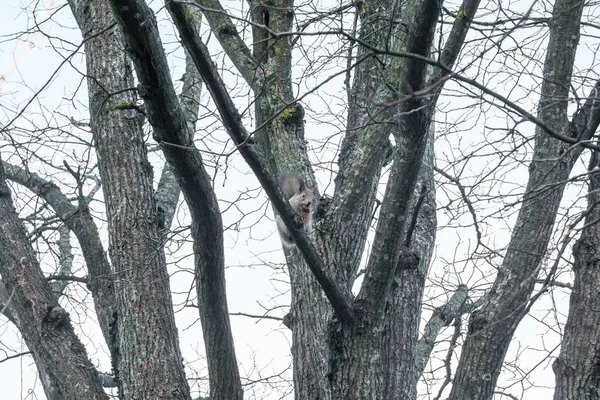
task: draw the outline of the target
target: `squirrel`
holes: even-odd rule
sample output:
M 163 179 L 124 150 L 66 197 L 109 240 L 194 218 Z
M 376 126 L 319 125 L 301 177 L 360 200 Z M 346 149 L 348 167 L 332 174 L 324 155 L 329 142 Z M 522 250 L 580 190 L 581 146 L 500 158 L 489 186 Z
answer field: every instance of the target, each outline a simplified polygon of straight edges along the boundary
M 305 183 L 302 178 L 295 174 L 282 174 L 279 179 L 280 187 L 285 197 L 288 201 L 294 212 L 302 218 L 304 229 L 307 233 L 312 231 L 312 222 L 314 195 L 314 188 L 311 189 L 307 188 Z M 276 215 L 276 223 L 282 243 L 287 248 L 294 248 L 296 245 L 288 229 L 279 215 Z

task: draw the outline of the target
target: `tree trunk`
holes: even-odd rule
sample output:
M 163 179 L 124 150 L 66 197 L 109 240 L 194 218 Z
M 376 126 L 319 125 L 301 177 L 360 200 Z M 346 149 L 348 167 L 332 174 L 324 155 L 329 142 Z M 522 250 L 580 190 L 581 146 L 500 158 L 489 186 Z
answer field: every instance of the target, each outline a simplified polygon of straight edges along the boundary
M 125 42 L 130 51 L 140 85 L 140 92 L 146 106 L 148 119 L 153 129 L 153 136 L 162 147 L 163 152 L 181 188 L 192 217 L 191 231 L 194 247 L 198 303 L 208 364 L 211 399 L 241 399 L 243 395 L 229 319 L 225 284 L 223 238 L 223 229 L 220 211 L 210 178 L 205 170 L 200 152 L 195 151 L 191 134 L 185 114 L 174 90 L 165 54 L 158 33 L 158 29 L 153 12 L 143 1 L 129 0 L 111 0 L 111 6 L 124 35 Z M 175 18 L 187 20 L 190 11 L 177 4 L 170 4 L 170 10 Z M 186 36 L 192 40 L 199 40 L 194 25 L 187 22 L 184 28 Z
M 0 161 L 0 275 L 9 297 L 8 305 L 12 319 L 21 333 L 35 361 L 46 396 L 50 400 L 77 399 L 109 399 L 102 387 L 98 373 L 88 358 L 85 348 L 73 331 L 68 313 L 58 305 L 58 301 L 42 273 L 33 249 L 27 239 L 24 228 L 13 206 L 9 189 L 5 181 L 4 170 Z
M 597 292 L 600 287 L 600 226 L 598 222 L 600 217 L 600 207 L 598 206 L 600 198 L 600 176 L 598 172 L 598 152 L 594 152 L 589 168 L 590 172 L 588 198 L 588 210 L 581 236 L 573 247 L 575 280 L 570 299 L 570 306 L 568 319 L 564 331 L 560 354 L 553 366 L 556 376 L 555 400 L 591 400 L 600 398 L 600 328 L 600 297 Z
M 580 146 L 570 150 L 568 144 L 552 137 L 541 128 L 537 126 L 533 159 L 529 168 L 529 179 L 521 207 L 504 260 L 493 285 L 486 297 L 483 306 L 471 315 L 467 338 L 463 348 L 450 396 L 450 400 L 487 400 L 492 398 L 501 367 L 515 330 L 527 311 L 527 302 L 533 290 L 538 269 L 546 252 L 567 179 L 574 164 L 582 150 Z M 554 6 L 553 16 L 550 25 L 550 35 L 544 70 L 544 77 L 538 115 L 541 121 L 555 131 L 570 137 L 588 139 L 593 133 L 584 128 L 572 131 L 567 114 L 569 86 L 564 83 L 570 82 L 579 37 L 580 21 L 584 3 L 572 0 L 557 0 Z
M 120 396 L 127 399 L 163 398 L 168 399 L 190 399 L 189 388 L 185 377 L 174 318 L 165 257 L 160 238 L 161 221 L 158 215 L 154 193 L 152 167 L 148 161 L 143 133 L 135 107 L 136 101 L 132 68 L 127 56 L 121 49 L 123 38 L 119 30 L 114 28 L 115 21 L 106 0 L 87 0 L 70 2 L 81 30 L 84 34 L 88 80 L 91 125 L 99 162 L 107 213 L 109 236 L 109 251 L 115 272 L 115 295 L 116 309 L 112 326 L 111 355 Z

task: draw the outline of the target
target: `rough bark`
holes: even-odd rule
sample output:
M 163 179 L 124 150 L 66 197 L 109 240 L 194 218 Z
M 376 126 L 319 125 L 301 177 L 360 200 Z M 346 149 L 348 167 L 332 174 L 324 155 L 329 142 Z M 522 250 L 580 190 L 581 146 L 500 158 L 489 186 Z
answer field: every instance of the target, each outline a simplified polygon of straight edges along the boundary
M 152 126 L 155 140 L 161 144 L 163 152 L 178 181 L 191 214 L 192 220 L 191 232 L 193 236 L 198 300 L 207 357 L 211 399 L 241 399 L 243 395 L 229 321 L 225 285 L 222 222 L 217 200 L 199 152 L 195 150 L 186 119 L 173 87 L 168 66 L 153 13 L 143 1 L 111 1 L 111 6 L 124 35 L 125 42 L 133 61 L 140 84 L 140 93 L 145 103 L 149 122 Z
M 421 314 L 422 299 L 435 241 L 435 234 L 437 227 L 434 172 L 435 162 L 434 146 L 435 126 L 430 122 L 430 131 L 427 146 L 410 208 L 410 216 L 418 212 L 414 237 L 410 244 L 411 251 L 418 256 L 419 260 L 416 268 L 400 264 L 397 269 L 389 301 L 386 305 L 383 339 L 383 348 L 394 349 L 383 354 L 384 363 L 390 367 L 385 370 L 387 383 L 385 396 L 413 399 L 417 396 L 416 387 L 440 330 L 426 329 L 424 338 L 417 340 Z M 440 54 L 439 62 L 452 70 L 462 47 L 472 19 L 479 6 L 480 0 L 467 0 L 460 6 L 466 17 L 454 20 L 452 29 Z M 431 68 L 424 86 L 433 90 L 430 101 L 431 111 L 435 107 L 443 86 L 447 71 L 439 68 Z M 423 203 L 420 209 L 414 210 L 418 192 L 423 196 Z M 457 292 L 465 295 L 460 297 L 464 303 L 468 292 L 459 288 Z M 448 314 L 445 323 L 449 324 L 456 315 Z M 433 113 L 428 118 L 433 121 Z
M 304 110 L 301 104 L 293 102 L 291 63 L 292 57 L 292 36 L 275 37 L 272 33 L 292 32 L 294 0 L 271 0 L 263 3 L 253 3 L 251 11 L 252 21 L 258 25 L 253 25 L 253 46 L 252 51 L 256 64 L 258 79 L 254 93 L 256 99 L 255 114 L 257 129 L 255 136 L 259 151 L 265 155 L 264 162 L 268 170 L 275 176 L 280 173 L 293 172 L 302 175 L 309 186 L 314 186 L 315 182 L 304 139 Z M 329 352 L 327 342 L 329 322 L 333 315 L 332 307 L 314 276 L 309 271 L 299 251 L 285 251 L 291 285 L 291 306 L 287 321 L 292 333 L 293 374 L 296 399 L 315 399 L 326 400 L 332 397 L 327 377 L 330 371 Z M 319 229 L 325 226 L 319 220 L 325 216 L 326 206 L 321 204 L 315 217 L 317 251 L 323 263 L 324 273 L 333 279 L 342 297 L 350 298 L 349 288 L 337 280 L 337 272 L 322 250 Z M 291 113 L 279 114 L 287 107 Z
M 332 208 L 322 226 L 328 232 L 323 237 L 323 252 L 332 264 L 344 267 L 336 269 L 337 278 L 344 287 L 351 287 L 359 266 L 371 221 L 378 181 L 384 162 L 389 162 L 392 151 L 389 137 L 393 127 L 389 125 L 377 126 L 380 119 L 372 117 L 380 110 L 374 100 L 378 88 L 386 84 L 386 66 L 389 67 L 390 57 L 384 54 L 376 55 L 365 46 L 359 46 L 357 50 L 353 82 L 348 98 L 349 107 L 346 132 L 342 142 L 338 160 L 339 172 L 336 176 Z M 402 2 L 384 0 L 369 3 L 360 14 L 360 26 L 358 37 L 370 46 L 380 48 L 389 48 L 400 24 L 390 27 L 390 19 L 400 18 L 404 10 Z
M 98 373 L 88 358 L 85 348 L 73 331 L 68 313 L 58 305 L 58 301 L 43 275 L 33 249 L 27 239 L 24 227 L 18 217 L 11 200 L 10 190 L 6 184 L 4 170 L 0 163 L 0 273 L 3 285 L 9 296 L 8 306 L 12 320 L 17 326 L 34 358 L 46 396 L 50 400 L 75 399 L 109 399 L 103 390 Z
M 394 135 L 396 142 L 393 164 L 381 207 L 378 222 L 364 281 L 356 300 L 357 313 L 361 318 L 360 324 L 351 331 L 342 327 L 331 341 L 332 353 L 332 364 L 336 365 L 337 370 L 332 371 L 332 385 L 336 398 L 358 399 L 379 397 L 388 390 L 392 390 L 388 395 L 394 398 L 403 395 L 393 390 L 400 387 L 389 385 L 387 366 L 382 362 L 384 349 L 382 336 L 386 306 L 393 292 L 392 287 L 398 266 L 414 270 L 418 264 L 418 257 L 411 250 L 406 248 L 403 238 L 398 232 L 404 232 L 408 225 L 411 200 L 416 186 L 426 147 L 432 113 L 432 105 L 427 98 L 412 97 L 402 101 L 402 96 L 425 87 L 426 65 L 414 60 L 393 58 L 385 73 L 385 77 L 378 88 L 373 100 L 376 104 L 391 104 L 380 109 L 377 115 L 386 124 L 366 125 L 365 131 L 376 131 L 387 138 L 390 132 Z M 435 1 L 408 2 L 402 16 L 402 23 L 407 26 L 406 33 L 395 39 L 390 49 L 394 51 L 404 51 L 424 56 L 429 54 L 431 44 L 439 10 L 439 3 Z M 393 126 L 395 130 L 387 130 Z
M 515 330 L 526 311 L 526 306 L 533 289 L 538 268 L 545 254 L 567 179 L 576 159 L 582 153 L 580 145 L 570 150 L 568 144 L 551 137 L 538 126 L 536 130 L 534 154 L 529 169 L 529 179 L 520 210 L 503 263 L 494 282 L 481 307 L 472 314 L 469 324 L 468 335 L 463 348 L 450 396 L 451 400 L 491 399 L 503 360 Z M 550 25 L 550 36 L 544 68 L 542 89 L 538 115 L 539 119 L 553 130 L 575 138 L 589 139 L 595 130 L 588 130 L 588 118 L 583 126 L 577 126 L 577 115 L 571 125 L 568 120 L 567 107 L 570 83 L 575 54 L 579 38 L 580 21 L 584 3 L 570 0 L 556 0 Z
M 297 398 L 342 398 L 381 395 L 391 379 L 381 367 L 359 366 L 372 355 L 382 353 L 382 335 L 369 333 L 378 331 L 387 295 L 366 296 L 356 304 L 364 311 L 364 325 L 346 324 L 344 329 L 335 321 L 331 324 L 331 308 L 321 294 L 322 287 L 306 271 L 297 251 L 287 252 L 292 288 L 292 308 L 287 321 L 293 332 L 294 378 Z M 389 126 L 372 124 L 371 115 L 357 107 L 353 115 L 362 115 L 364 120 L 355 122 L 356 127 L 349 129 L 340 158 L 340 166 L 353 166 L 341 169 L 336 182 L 336 199 L 323 201 L 316 214 L 316 243 L 327 275 L 332 276 L 342 293 L 349 293 L 363 248 L 370 220 L 376 185 L 384 158 L 391 152 L 387 137 L 394 131 Z M 286 2 L 270 2 L 253 8 L 254 57 L 259 66 L 268 62 L 269 68 L 259 72 L 269 75 L 264 81 L 252 84 L 257 98 L 256 109 L 259 131 L 256 138 L 264 158 L 263 165 L 273 171 L 291 169 L 308 174 L 302 127 L 295 124 L 304 114 L 282 125 L 278 114 L 291 98 L 289 87 L 289 67 L 290 47 L 288 38 L 276 33 L 289 31 L 289 12 L 291 5 Z M 417 98 L 382 110 L 380 121 L 395 122 L 398 147 L 395 166 L 396 172 L 392 179 L 387 212 L 395 217 L 388 222 L 386 229 L 402 231 L 415 203 L 410 202 L 426 146 L 434 101 Z M 379 103 L 397 100 L 398 96 L 426 86 L 424 64 L 413 59 L 393 62 L 393 68 L 381 72 L 382 79 L 373 79 L 376 90 L 367 85 L 358 87 L 355 92 L 365 96 L 361 104 L 370 103 L 376 97 Z M 437 2 L 413 2 L 405 20 L 413 35 L 404 35 L 392 28 L 393 36 L 371 45 L 385 48 L 392 43 L 391 50 L 412 52 L 427 56 L 437 18 Z M 422 226 L 419 251 L 423 252 L 422 265 L 416 269 L 415 256 L 402 250 L 403 239 L 382 229 L 381 237 L 394 237 L 395 241 L 391 264 L 399 269 L 414 269 L 416 280 L 404 279 L 404 284 L 420 283 L 409 299 L 418 308 L 434 235 L 435 219 L 432 215 L 434 196 L 429 195 L 426 203 L 429 211 L 419 215 Z M 373 6 L 373 19 L 381 24 L 365 24 L 365 32 L 375 32 L 382 36 L 390 31 L 388 22 L 396 11 L 392 5 L 387 13 Z M 219 4 L 203 2 L 204 10 L 213 30 L 231 32 L 230 21 L 221 14 L 210 17 L 212 11 L 220 8 Z M 451 42 L 454 47 L 447 51 L 444 60 L 450 63 L 454 62 L 468 26 L 468 20 L 460 22 Z M 360 66 L 363 76 L 370 78 L 369 61 L 373 67 L 382 61 L 368 58 L 368 52 L 364 49 L 359 53 L 366 61 Z M 418 311 L 414 323 L 399 333 L 411 333 L 413 352 L 417 341 Z M 431 146 L 427 156 L 427 184 L 433 180 L 433 151 Z M 239 48 L 239 40 L 234 35 L 219 39 L 227 52 L 235 44 Z M 228 107 L 219 108 L 224 121 L 235 120 L 235 111 Z M 391 383 L 389 392 L 392 397 L 407 390 Z M 405 380 L 416 386 L 417 374 L 409 374 L 411 379 Z M 354 367 L 369 372 L 355 375 L 351 371 Z M 379 271 L 395 271 L 381 263 Z M 411 363 L 405 362 L 403 368 L 415 368 Z M 368 381 L 381 381 L 369 388 Z M 469 9 L 474 12 L 478 3 L 474 2 Z M 210 91 L 218 105 L 219 96 Z M 389 86 L 397 86 L 397 92 L 389 90 Z M 394 293 L 400 293 L 399 285 L 394 287 Z M 395 373 L 394 378 L 398 384 L 400 374 Z M 229 53 L 232 58 L 241 57 L 236 53 Z M 362 307 L 374 299 L 376 304 Z M 207 82 L 214 78 L 203 74 Z M 347 375 L 339 374 L 345 367 Z M 403 116 L 393 120 L 396 113 Z M 247 59 L 247 51 L 240 56 Z M 377 357 L 370 357 L 376 365 Z M 293 114 L 300 109 L 296 104 Z M 238 63 L 249 65 L 242 59 Z M 387 279 L 380 278 L 378 285 Z
M 78 240 L 86 263 L 88 273 L 87 284 L 93 296 L 96 314 L 107 345 L 110 346 L 110 327 L 115 309 L 114 300 L 113 272 L 101 242 L 98 229 L 86 203 L 81 198 L 77 208 L 64 194 L 57 185 L 35 174 L 2 161 L 8 179 L 24 186 L 45 200 L 70 230 L 74 233 Z
M 118 29 L 114 29 L 115 22 L 107 1 L 99 0 L 69 2 L 86 41 L 86 62 L 87 66 L 90 110 L 90 121 L 99 162 L 107 213 L 109 237 L 109 251 L 115 272 L 115 298 L 116 310 L 111 328 L 111 354 L 120 396 L 129 399 L 164 398 L 173 399 L 190 399 L 189 389 L 185 377 L 174 318 L 165 257 L 159 232 L 161 226 L 153 190 L 152 167 L 148 161 L 143 133 L 135 107 L 136 101 L 132 69 L 126 54 L 121 49 L 123 38 Z
M 421 308 L 423 292 L 435 242 L 435 234 L 437 226 L 434 175 L 434 128 L 432 123 L 424 158 L 410 208 L 410 214 L 413 219 L 416 213 L 416 224 L 409 247 L 418 258 L 417 266 L 400 262 L 397 268 L 389 300 L 385 306 L 385 319 L 383 323 L 382 348 L 390 350 L 382 353 L 382 364 L 389 366 L 383 371 L 387 384 L 383 398 L 394 398 L 415 399 L 417 383 L 421 375 L 419 360 L 426 362 L 429 356 L 418 353 L 418 329 L 421 317 Z M 430 339 L 434 342 L 436 335 L 432 334 Z M 423 202 L 417 207 L 419 199 Z
M 600 217 L 600 178 L 598 167 L 598 153 L 594 152 L 590 165 L 590 178 L 588 196 L 588 208 L 581 236 L 573 247 L 574 262 L 573 267 L 575 275 L 574 283 L 570 298 L 569 315 L 564 330 L 563 338 L 559 357 L 555 361 L 553 367 L 556 377 L 555 400 L 591 400 L 600 398 L 600 323 L 600 297 L 597 292 L 600 285 L 600 226 L 598 222 Z

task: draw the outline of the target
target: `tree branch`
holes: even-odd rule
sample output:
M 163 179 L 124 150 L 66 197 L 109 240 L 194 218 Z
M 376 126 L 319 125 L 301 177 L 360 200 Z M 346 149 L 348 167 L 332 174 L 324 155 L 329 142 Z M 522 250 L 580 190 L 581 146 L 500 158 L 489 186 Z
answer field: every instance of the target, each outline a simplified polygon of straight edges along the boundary
M 187 134 L 189 135 L 189 141 L 193 141 L 199 109 L 202 84 L 202 79 L 197 70 L 188 52 L 185 50 L 185 72 L 183 76 L 183 86 L 179 98 L 188 126 Z M 166 233 L 168 232 L 175 214 L 178 201 L 181 190 L 177 182 L 177 179 L 172 170 L 168 162 L 165 162 L 156 191 L 157 206 L 161 215 L 162 221 L 162 227 Z M 194 16 L 190 22 L 199 27 L 201 21 L 201 13 L 190 10 L 190 14 Z
M 70 229 L 65 225 L 58 226 L 59 236 L 58 245 L 60 258 L 59 259 L 59 275 L 64 276 L 71 275 L 73 260 L 72 248 L 70 242 Z M 61 281 L 54 282 L 50 285 L 54 294 L 59 298 L 68 284 L 68 280 L 59 280 Z M 47 280 L 51 280 L 47 278 Z
M 397 142 L 394 160 L 382 205 L 365 279 L 357 298 L 365 306 L 367 313 L 372 313 L 375 321 L 384 312 L 400 257 L 404 250 L 402 240 L 398 240 L 397 232 L 405 232 L 410 202 L 418 179 L 420 167 L 425 153 L 434 105 L 428 99 L 416 97 L 381 110 L 381 120 L 395 127 L 393 133 Z M 434 34 L 440 3 L 436 0 L 426 0 L 409 3 L 402 20 L 408 27 L 405 39 L 395 41 L 393 51 L 402 46 L 407 52 L 425 57 L 429 53 Z M 393 90 L 383 86 L 378 100 L 393 100 L 402 94 L 421 89 L 425 83 L 427 69 L 423 63 L 414 59 L 392 58 L 390 67 L 386 72 L 386 82 L 397 82 L 397 87 Z
M 341 291 L 334 281 L 327 276 L 322 262 L 306 233 L 302 230 L 300 218 L 294 213 L 282 193 L 277 182 L 268 172 L 267 168 L 263 164 L 260 156 L 250 143 L 250 137 L 241 122 L 241 118 L 212 62 L 208 50 L 196 33 L 194 27 L 187 23 L 185 19 L 185 11 L 181 5 L 175 3 L 170 5 L 170 10 L 183 42 L 193 59 L 218 109 L 226 129 L 238 150 L 254 173 L 272 202 L 274 207 L 290 231 L 308 266 L 323 289 L 339 319 L 347 323 L 353 323 L 354 315 L 350 301 Z
M 36 174 L 2 161 L 7 179 L 24 186 L 45 200 L 69 229 L 73 231 L 79 242 L 86 264 L 88 272 L 87 282 L 94 299 L 95 307 L 101 329 L 107 344 L 110 343 L 109 326 L 113 320 L 114 302 L 114 288 L 112 282 L 112 270 L 101 242 L 97 226 L 84 200 L 80 199 L 79 207 L 75 207 L 55 184 L 42 178 Z
M 464 285 L 460 285 L 446 304 L 436 309 L 424 328 L 424 332 L 423 337 L 418 341 L 415 357 L 415 372 L 419 377 L 423 372 L 427 362 L 434 347 L 436 339 L 442 328 L 450 325 L 455 318 L 461 318 L 461 310 L 468 297 L 468 288 Z
M 74 332 L 67 313 L 57 305 L 57 301 L 43 275 L 33 249 L 26 237 L 25 230 L 12 203 L 10 191 L 6 183 L 3 165 L 0 162 L 0 276 L 7 292 L 11 293 L 10 311 L 14 318 L 15 323 L 33 356 L 40 375 L 44 390 L 48 398 L 80 398 L 104 400 L 108 399 L 103 390 L 96 370 L 89 360 L 85 348 Z
M 219 0 L 195 0 L 195 2 L 202 11 L 212 30 L 226 53 L 243 77 L 249 86 L 256 90 L 257 64 L 250 50 L 243 41 L 239 34 L 235 25 L 228 14 L 223 8 Z M 170 0 L 171 5 L 182 2 Z
M 155 16 L 145 2 L 140 0 L 111 0 L 110 5 L 124 35 L 140 84 L 140 95 L 144 100 L 155 140 L 161 145 L 164 154 L 179 184 L 191 214 L 198 302 L 208 364 L 211 399 L 241 399 L 243 395 L 228 313 L 225 279 L 222 220 L 217 200 L 209 176 L 204 167 L 200 152 L 196 151 L 191 137 L 189 125 L 173 87 L 169 68 L 159 34 Z M 189 13 L 182 4 L 170 3 L 168 9 L 177 8 L 185 17 Z M 193 35 L 197 36 L 194 25 L 190 24 Z
M 6 289 L 5 285 L 0 280 L 0 314 L 2 314 L 6 317 L 12 322 L 16 325 L 16 322 L 11 312 L 10 307 L 10 303 L 15 292 L 14 288 L 10 294 L 9 294 Z

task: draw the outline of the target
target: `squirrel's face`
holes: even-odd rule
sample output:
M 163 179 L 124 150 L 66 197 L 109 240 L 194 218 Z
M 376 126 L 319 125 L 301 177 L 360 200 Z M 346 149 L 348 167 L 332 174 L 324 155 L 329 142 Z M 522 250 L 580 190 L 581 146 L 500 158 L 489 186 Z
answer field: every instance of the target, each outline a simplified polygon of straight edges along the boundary
M 306 193 L 302 193 L 301 203 L 300 204 L 300 208 L 303 212 L 308 213 L 310 213 L 310 208 L 312 200 L 309 198 L 308 197 Z

